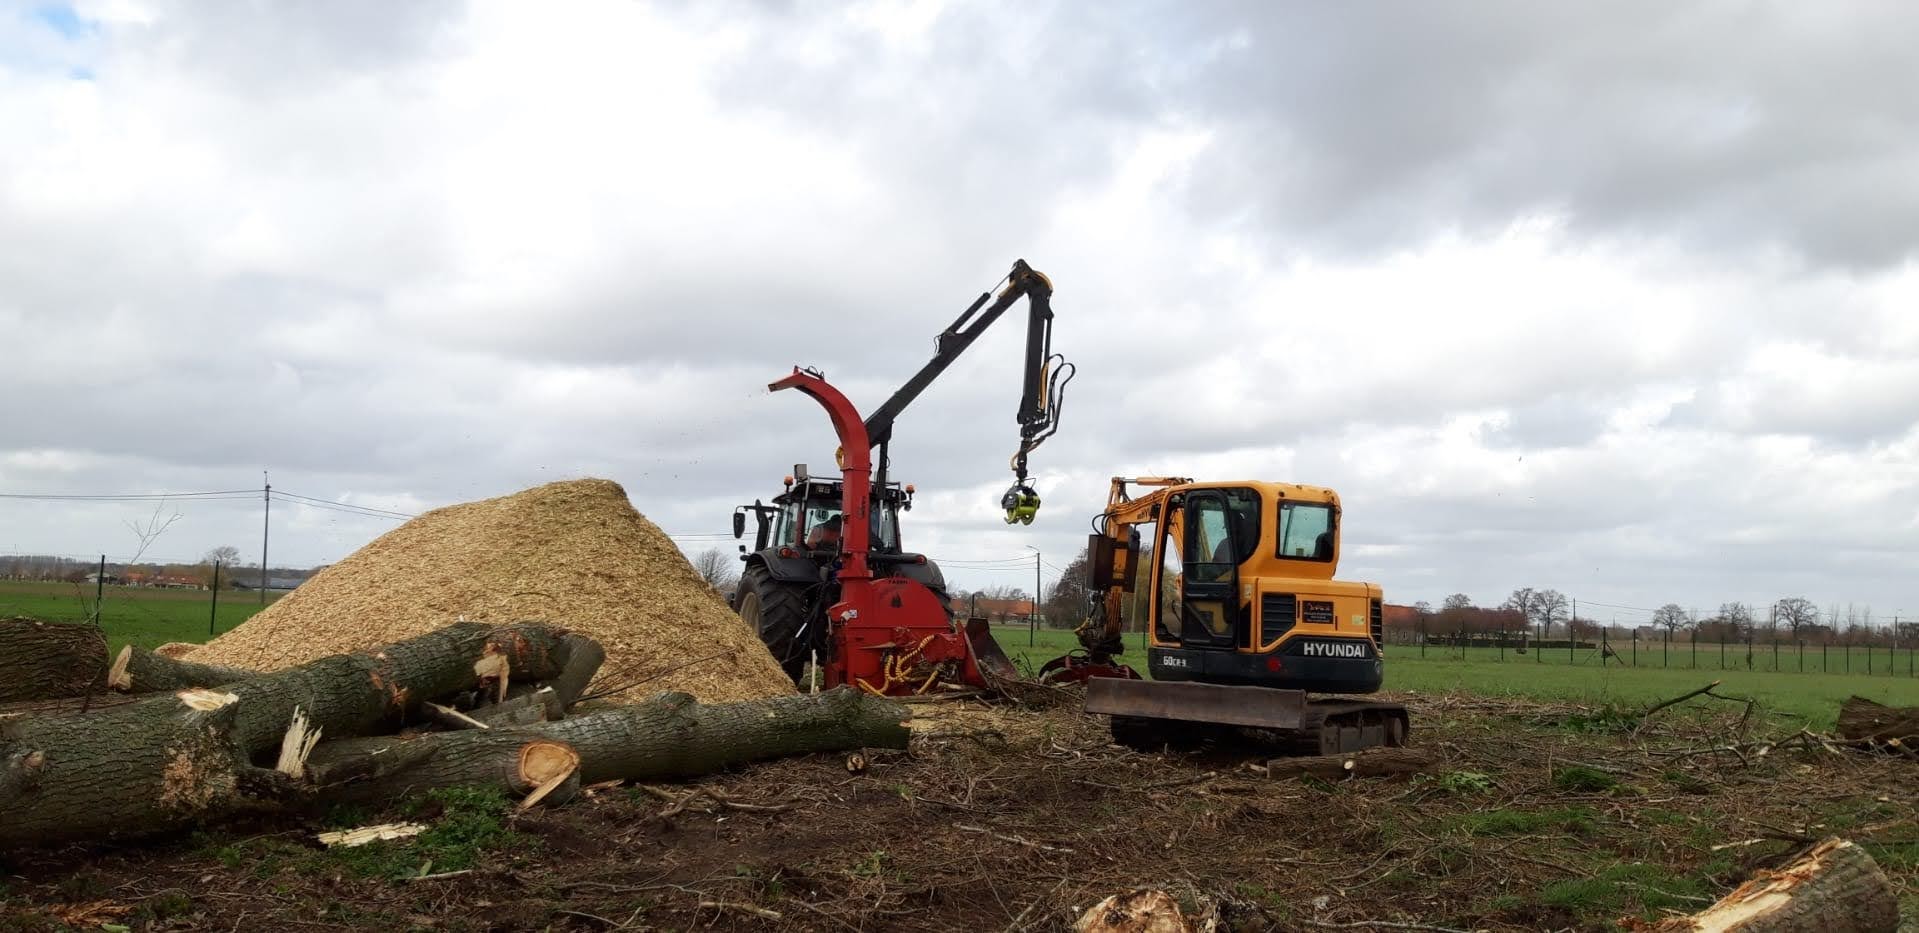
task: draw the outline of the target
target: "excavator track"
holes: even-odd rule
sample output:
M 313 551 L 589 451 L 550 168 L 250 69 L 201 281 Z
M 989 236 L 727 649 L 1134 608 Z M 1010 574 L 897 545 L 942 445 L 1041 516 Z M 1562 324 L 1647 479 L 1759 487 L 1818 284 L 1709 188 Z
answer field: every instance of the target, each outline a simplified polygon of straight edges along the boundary
M 1084 710 L 1111 716 L 1114 741 L 1142 751 L 1189 750 L 1243 746 L 1292 755 L 1333 755 L 1374 747 L 1404 746 L 1410 731 L 1409 717 L 1403 704 L 1339 698 L 1310 699 L 1304 691 L 1182 682 L 1125 681 L 1109 677 L 1089 680 Z

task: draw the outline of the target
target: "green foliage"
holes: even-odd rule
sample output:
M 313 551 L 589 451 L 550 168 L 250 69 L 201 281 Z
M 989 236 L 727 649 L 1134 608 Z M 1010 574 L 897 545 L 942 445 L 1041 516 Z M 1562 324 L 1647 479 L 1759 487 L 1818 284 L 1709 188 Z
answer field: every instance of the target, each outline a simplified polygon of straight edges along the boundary
M 1476 772 L 1456 771 L 1443 773 L 1437 780 L 1437 786 L 1447 793 L 1457 795 L 1489 794 L 1496 786 L 1488 775 Z
M 1629 732 L 1640 723 L 1640 715 L 1607 703 L 1591 713 L 1573 713 L 1560 723 L 1566 731 L 1578 734 L 1623 734 Z
M 876 850 L 869 853 L 848 869 L 849 873 L 858 877 L 884 877 L 890 873 L 891 856 L 883 850 Z
M 1539 899 L 1542 904 L 1566 910 L 1582 916 L 1610 918 L 1635 904 L 1644 917 L 1663 909 L 1693 909 L 1711 901 L 1705 889 L 1697 880 L 1674 874 L 1664 867 L 1640 863 L 1615 864 L 1592 876 L 1565 880 L 1549 885 L 1540 892 Z
M 1451 819 L 1452 827 L 1473 836 L 1504 836 L 1551 832 L 1555 832 L 1583 835 L 1592 831 L 1595 824 L 1593 813 L 1586 807 L 1570 807 L 1542 811 L 1496 810 L 1459 814 Z
M 1861 847 L 1884 869 L 1890 871 L 1919 871 L 1919 839 L 1884 843 L 1862 842 Z
M 440 813 L 429 828 L 417 836 L 407 839 L 376 842 L 362 846 L 327 850 L 334 863 L 359 876 L 393 878 L 423 873 L 465 870 L 479 865 L 486 854 L 531 845 L 535 841 L 506 827 L 503 817 L 510 803 L 498 788 L 441 788 L 410 799 L 403 809 L 416 817 L 437 808 Z
M 1587 766 L 1571 765 L 1555 769 L 1552 782 L 1556 788 L 1570 792 L 1581 793 L 1608 793 L 1620 785 L 1618 780 L 1608 773 Z

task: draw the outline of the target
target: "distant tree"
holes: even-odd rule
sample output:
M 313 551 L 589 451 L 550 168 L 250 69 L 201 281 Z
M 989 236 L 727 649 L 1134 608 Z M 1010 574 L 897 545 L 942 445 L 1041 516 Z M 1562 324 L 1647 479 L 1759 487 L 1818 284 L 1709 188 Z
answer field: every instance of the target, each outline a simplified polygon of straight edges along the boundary
M 1811 601 L 1801 597 L 1781 598 L 1774 606 L 1774 626 L 1784 624 L 1796 638 L 1804 628 L 1817 624 L 1819 617 L 1818 609 Z
M 240 551 L 236 547 L 229 545 L 222 545 L 211 549 L 203 556 L 202 562 L 208 564 L 218 563 L 225 568 L 230 568 L 238 565 L 241 557 Z
M 1537 593 L 1530 587 L 1524 587 L 1515 590 L 1499 608 L 1518 612 L 1529 619 L 1532 618 L 1537 599 Z
M 1442 604 L 1442 612 L 1451 610 L 1468 609 L 1473 608 L 1474 605 L 1470 597 L 1462 593 L 1455 593 L 1445 598 Z
M 1421 600 L 1414 603 L 1412 607 L 1416 614 L 1422 618 L 1431 616 L 1434 612 L 1430 603 L 1424 600 Z
M 1088 584 L 1090 564 L 1088 551 L 1083 547 L 1076 557 L 1065 566 L 1058 580 L 1051 589 L 1043 603 L 1042 609 L 1046 617 L 1056 625 L 1077 625 L 1087 617 L 1089 606 L 1089 598 L 1093 592 Z
M 715 590 L 724 593 L 728 592 L 737 584 L 739 577 L 736 560 L 731 558 L 718 548 L 710 548 L 701 552 L 692 562 L 693 567 L 702 580 Z
M 1555 625 L 1570 618 L 1569 599 L 1562 593 L 1553 589 L 1537 590 L 1533 619 L 1548 632 Z
M 1654 611 L 1652 618 L 1652 625 L 1666 629 L 1669 635 L 1690 624 L 1690 617 L 1682 607 L 1676 604 L 1669 603 Z

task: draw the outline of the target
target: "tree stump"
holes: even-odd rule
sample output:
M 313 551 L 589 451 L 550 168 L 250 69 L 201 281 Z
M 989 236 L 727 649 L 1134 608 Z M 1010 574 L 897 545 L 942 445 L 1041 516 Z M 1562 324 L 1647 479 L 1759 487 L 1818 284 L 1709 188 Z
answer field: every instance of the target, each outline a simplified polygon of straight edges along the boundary
M 1889 880 L 1866 852 L 1850 842 L 1830 837 L 1784 868 L 1776 871 L 1763 871 L 1707 909 L 1691 916 L 1665 921 L 1651 928 L 1659 933 L 1888 933 L 1895 933 L 1900 926 L 1899 906 Z

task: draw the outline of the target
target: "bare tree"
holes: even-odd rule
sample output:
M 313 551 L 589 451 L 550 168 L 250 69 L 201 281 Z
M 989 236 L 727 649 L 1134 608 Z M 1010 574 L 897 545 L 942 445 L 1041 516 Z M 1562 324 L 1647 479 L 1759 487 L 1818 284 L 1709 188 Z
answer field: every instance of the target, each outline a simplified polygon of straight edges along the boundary
M 1442 604 L 1442 611 L 1465 609 L 1473 608 L 1474 605 L 1470 597 L 1462 593 L 1457 593 L 1447 596 Z
M 710 587 L 723 593 L 730 591 L 738 582 L 739 573 L 735 565 L 737 561 L 729 558 L 724 552 L 717 548 L 709 548 L 697 555 L 692 564 L 696 572 Z
M 1534 618 L 1549 632 L 1552 626 L 1570 618 L 1569 599 L 1561 592 L 1551 589 L 1546 589 L 1535 592 L 1535 601 Z
M 1652 618 L 1652 625 L 1666 628 L 1669 635 L 1690 625 L 1690 618 L 1685 610 L 1677 604 L 1669 603 L 1654 611 Z
M 1819 616 L 1817 608 L 1810 600 L 1800 597 L 1781 598 L 1774 606 L 1775 625 L 1783 623 L 1787 627 L 1796 639 L 1804 628 L 1817 624 Z
M 222 545 L 211 549 L 203 556 L 202 562 L 208 564 L 218 563 L 223 567 L 230 568 L 237 565 L 241 556 L 240 552 L 236 547 L 229 545 Z

